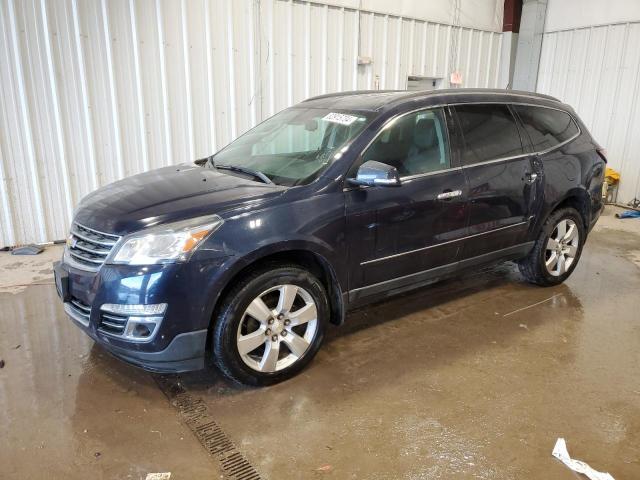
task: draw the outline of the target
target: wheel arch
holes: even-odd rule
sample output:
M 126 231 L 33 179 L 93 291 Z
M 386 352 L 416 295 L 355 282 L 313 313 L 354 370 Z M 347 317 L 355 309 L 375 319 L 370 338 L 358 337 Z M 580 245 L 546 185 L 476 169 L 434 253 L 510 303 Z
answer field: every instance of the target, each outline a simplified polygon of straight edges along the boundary
M 583 222 L 585 232 L 587 232 L 589 227 L 591 215 L 590 209 L 591 199 L 589 192 L 585 189 L 576 187 L 568 191 L 565 196 L 559 200 L 549 209 L 542 222 L 540 222 L 539 228 L 540 230 L 551 214 L 562 208 L 571 207 L 578 211 Z
M 229 274 L 223 286 L 216 295 L 211 313 L 210 330 L 213 326 L 217 315 L 218 309 L 222 301 L 238 282 L 256 270 L 284 264 L 295 264 L 308 270 L 320 280 L 326 289 L 331 311 L 330 324 L 339 325 L 344 322 L 345 308 L 342 293 L 342 288 L 336 271 L 324 255 L 306 246 L 301 245 L 289 246 L 284 245 L 278 246 L 271 245 L 252 253 L 244 258 Z

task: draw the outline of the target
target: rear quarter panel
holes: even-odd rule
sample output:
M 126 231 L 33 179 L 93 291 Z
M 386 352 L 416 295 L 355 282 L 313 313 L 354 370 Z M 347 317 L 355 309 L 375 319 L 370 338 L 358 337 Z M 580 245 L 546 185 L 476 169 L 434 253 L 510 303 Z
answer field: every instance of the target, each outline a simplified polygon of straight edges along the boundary
M 541 206 L 542 210 L 539 215 L 532 233 L 535 238 L 549 214 L 570 197 L 577 197 L 584 206 L 582 213 L 587 229 L 592 224 L 592 220 L 598 216 L 602 206 L 602 199 L 601 195 L 605 163 L 596 151 L 597 145 L 581 122 L 578 123 L 582 132 L 577 138 L 563 146 L 539 157 L 543 167 L 543 201 Z

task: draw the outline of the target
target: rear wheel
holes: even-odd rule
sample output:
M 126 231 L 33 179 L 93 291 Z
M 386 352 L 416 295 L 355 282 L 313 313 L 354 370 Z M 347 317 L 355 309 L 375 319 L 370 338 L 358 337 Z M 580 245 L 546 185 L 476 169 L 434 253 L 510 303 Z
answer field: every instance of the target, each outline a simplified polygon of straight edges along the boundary
M 563 208 L 552 213 L 545 223 L 533 249 L 528 256 L 519 262 L 520 271 L 527 281 L 544 286 L 556 285 L 566 280 L 575 268 L 579 260 L 586 234 L 580 214 L 574 208 Z
M 271 384 L 287 379 L 299 372 L 316 355 L 324 336 L 324 329 L 328 319 L 329 309 L 325 289 L 319 280 L 308 272 L 296 266 L 285 266 L 257 272 L 244 279 L 225 298 L 213 330 L 213 351 L 215 363 L 227 377 L 237 382 L 254 386 Z

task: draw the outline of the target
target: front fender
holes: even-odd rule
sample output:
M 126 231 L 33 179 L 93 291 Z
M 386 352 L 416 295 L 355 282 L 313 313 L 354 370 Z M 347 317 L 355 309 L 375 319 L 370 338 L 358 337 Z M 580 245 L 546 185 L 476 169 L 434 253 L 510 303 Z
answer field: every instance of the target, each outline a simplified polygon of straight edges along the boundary
M 206 287 L 209 292 L 205 318 L 212 318 L 215 309 L 232 282 L 248 268 L 271 257 L 278 258 L 279 255 L 291 253 L 292 257 L 296 254 L 304 253 L 312 255 L 319 262 L 330 277 L 329 294 L 332 306 L 333 323 L 342 323 L 345 308 L 342 293 L 346 287 L 346 281 L 341 281 L 335 267 L 335 252 L 320 242 L 303 239 L 294 239 L 261 246 L 240 256 L 236 255 L 226 257 L 223 262 L 217 265 L 217 271 L 212 276 L 212 281 Z
M 325 271 L 329 270 L 333 278 L 331 283 L 338 286 L 335 290 L 346 289 L 348 276 L 346 258 L 347 252 L 345 228 L 344 197 L 341 190 L 320 194 L 309 194 L 308 190 L 300 189 L 295 199 L 291 198 L 285 203 L 270 206 L 269 208 L 255 211 L 237 212 L 233 216 L 225 218 L 224 224 L 202 245 L 197 254 L 198 259 L 226 258 L 223 263 L 213 275 L 213 279 L 207 285 L 211 300 L 207 310 L 212 313 L 222 294 L 229 284 L 238 274 L 251 265 L 272 255 L 282 254 L 286 252 L 304 252 L 312 255 L 319 260 Z

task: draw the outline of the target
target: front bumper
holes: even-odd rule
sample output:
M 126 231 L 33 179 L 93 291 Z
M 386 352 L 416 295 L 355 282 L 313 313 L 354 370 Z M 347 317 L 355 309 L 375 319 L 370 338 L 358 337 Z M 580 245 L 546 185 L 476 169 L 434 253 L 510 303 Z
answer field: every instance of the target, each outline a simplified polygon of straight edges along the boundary
M 70 302 L 64 302 L 65 311 L 74 323 L 96 342 L 106 349 L 109 353 L 126 362 L 149 371 L 161 373 L 177 373 L 202 369 L 204 365 L 207 329 L 177 334 L 165 349 L 153 352 L 138 351 L 113 345 L 108 337 L 98 335 L 97 330 L 91 328 L 82 316 L 72 307 Z
M 216 270 L 217 261 L 195 264 L 156 265 L 145 267 L 134 267 L 119 265 L 104 265 L 96 272 L 81 270 L 62 262 L 55 262 L 54 269 L 57 291 L 64 304 L 65 311 L 75 324 L 94 340 L 115 356 L 131 364 L 156 372 L 181 372 L 202 369 L 205 364 L 207 334 L 212 312 L 209 299 L 211 271 Z M 145 304 L 167 303 L 167 309 L 155 335 L 150 342 L 133 342 L 105 332 L 100 326 L 102 319 L 101 306 L 107 303 L 118 304 Z

